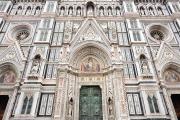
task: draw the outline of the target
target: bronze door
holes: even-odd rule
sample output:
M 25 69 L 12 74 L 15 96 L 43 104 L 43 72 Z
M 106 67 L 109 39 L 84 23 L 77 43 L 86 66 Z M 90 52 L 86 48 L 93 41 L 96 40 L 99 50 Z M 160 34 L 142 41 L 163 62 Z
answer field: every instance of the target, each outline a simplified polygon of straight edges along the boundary
M 79 111 L 80 115 L 79 117 L 80 119 L 78 120 L 103 120 L 102 113 L 102 98 L 101 89 L 97 86 L 83 86 L 80 90 L 80 102 Z

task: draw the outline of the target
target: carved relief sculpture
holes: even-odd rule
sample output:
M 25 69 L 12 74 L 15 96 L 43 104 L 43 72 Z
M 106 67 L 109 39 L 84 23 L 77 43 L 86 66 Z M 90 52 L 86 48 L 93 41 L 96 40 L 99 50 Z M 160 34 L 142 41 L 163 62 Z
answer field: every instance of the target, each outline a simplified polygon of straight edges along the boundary
M 108 113 L 110 117 L 113 116 L 113 101 L 111 97 L 109 97 L 108 100 Z
M 73 115 L 73 105 L 74 101 L 73 103 L 73 98 L 71 97 L 68 104 L 68 113 L 69 117 L 72 117 Z
M 15 73 L 11 70 L 7 70 L 9 71 L 6 71 L 0 74 L 0 83 L 14 83 L 16 78 Z
M 29 73 L 33 74 L 37 74 L 39 72 L 40 62 L 39 60 L 34 60 L 32 65 L 31 72 Z
M 81 65 L 81 68 L 80 68 L 82 72 L 100 72 L 100 64 L 96 61 L 98 60 L 96 60 L 91 57 L 90 57 L 84 61 Z
M 180 81 L 179 76 L 177 72 L 173 70 L 169 70 L 165 72 L 165 80 L 171 82 L 176 82 Z

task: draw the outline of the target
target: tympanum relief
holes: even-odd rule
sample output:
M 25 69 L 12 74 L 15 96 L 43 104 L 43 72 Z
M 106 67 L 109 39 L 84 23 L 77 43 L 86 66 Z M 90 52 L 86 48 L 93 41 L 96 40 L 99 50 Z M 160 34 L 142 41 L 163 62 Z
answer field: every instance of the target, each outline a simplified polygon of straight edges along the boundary
M 5 71 L 1 73 L 0 74 L 0 83 L 14 83 L 16 78 L 16 77 L 15 73 L 11 70 L 6 70 L 8 71 Z
M 180 75 L 177 71 L 173 70 L 170 70 L 166 71 L 164 75 L 165 79 L 165 81 L 170 82 L 180 82 Z
M 85 59 L 81 65 L 81 68 L 80 68 L 82 72 L 100 72 L 100 63 L 99 65 L 98 61 L 91 57 L 90 57 L 86 59 Z

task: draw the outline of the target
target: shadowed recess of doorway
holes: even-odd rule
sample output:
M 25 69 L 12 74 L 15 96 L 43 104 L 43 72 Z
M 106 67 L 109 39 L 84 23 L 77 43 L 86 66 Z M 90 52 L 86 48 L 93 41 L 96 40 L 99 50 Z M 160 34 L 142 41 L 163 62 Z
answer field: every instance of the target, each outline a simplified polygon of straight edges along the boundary
M 3 118 L 4 113 L 8 102 L 8 98 L 9 99 L 8 95 L 0 95 L 0 120 L 4 119 Z
M 180 101 L 179 103 L 180 99 L 180 94 L 173 94 L 172 96 L 171 94 L 172 103 L 173 101 L 174 109 L 175 109 L 178 120 L 180 120 Z

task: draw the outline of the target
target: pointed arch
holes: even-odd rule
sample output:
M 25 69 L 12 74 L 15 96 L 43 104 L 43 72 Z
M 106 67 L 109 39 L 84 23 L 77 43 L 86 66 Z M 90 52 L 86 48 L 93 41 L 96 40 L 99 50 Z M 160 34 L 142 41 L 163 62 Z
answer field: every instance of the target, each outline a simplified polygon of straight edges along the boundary
M 89 43 L 85 43 L 78 46 L 74 48 L 73 49 L 70 55 L 70 65 L 76 67 L 76 68 L 79 67 L 80 63 L 85 59 L 90 56 L 98 61 L 98 62 L 103 64 L 104 68 L 110 66 L 111 66 L 111 58 L 110 58 L 111 56 L 109 50 L 105 46 L 91 42 L 87 42 Z

